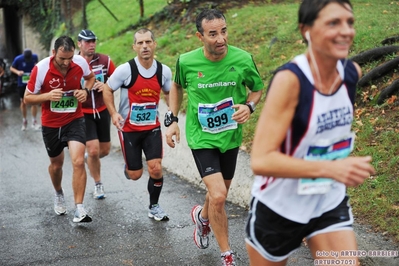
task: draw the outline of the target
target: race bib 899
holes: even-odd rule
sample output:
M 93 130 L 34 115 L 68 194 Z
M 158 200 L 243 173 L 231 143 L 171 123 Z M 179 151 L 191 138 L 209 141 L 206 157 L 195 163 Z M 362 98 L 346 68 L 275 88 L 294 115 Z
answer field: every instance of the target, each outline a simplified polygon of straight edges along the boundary
M 200 103 L 198 106 L 198 118 L 204 132 L 214 133 L 213 134 L 237 128 L 237 122 L 232 119 L 232 115 L 233 115 L 235 111 L 233 107 L 234 103 L 233 99 L 230 97 L 225 99 L 214 104 L 208 104 Z

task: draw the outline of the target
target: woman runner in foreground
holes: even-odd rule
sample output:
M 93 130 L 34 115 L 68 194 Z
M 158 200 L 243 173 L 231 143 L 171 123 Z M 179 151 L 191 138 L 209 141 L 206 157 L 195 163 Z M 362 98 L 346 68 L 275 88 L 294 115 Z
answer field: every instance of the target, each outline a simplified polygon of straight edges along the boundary
M 316 265 L 321 259 L 324 265 L 336 264 L 336 260 L 340 260 L 340 265 L 358 265 L 357 257 L 341 251 L 350 251 L 357 250 L 355 235 L 352 228 L 353 218 L 346 190 L 347 186 L 355 187 L 375 172 L 370 162 L 372 157 L 349 157 L 354 145 L 354 135 L 351 131 L 357 82 L 361 74 L 361 69 L 357 64 L 346 59 L 355 35 L 352 6 L 349 0 L 304 0 L 299 9 L 299 28 L 308 45 L 306 52 L 279 68 L 271 82 L 265 104 L 256 129 L 251 157 L 251 166 L 255 175 L 252 191 L 251 207 L 246 228 L 246 243 L 251 265 L 286 265 L 289 255 L 300 247 L 302 239 L 306 238 Z

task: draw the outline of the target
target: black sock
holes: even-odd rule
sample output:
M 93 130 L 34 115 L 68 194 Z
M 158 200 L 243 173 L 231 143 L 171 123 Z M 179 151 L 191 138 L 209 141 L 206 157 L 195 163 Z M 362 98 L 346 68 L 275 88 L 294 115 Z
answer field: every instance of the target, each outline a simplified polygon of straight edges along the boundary
M 159 203 L 158 202 L 163 185 L 163 177 L 162 177 L 159 179 L 155 179 L 151 177 L 149 177 L 148 184 L 148 190 L 150 197 L 150 204 L 149 208 L 150 208 L 154 205 Z

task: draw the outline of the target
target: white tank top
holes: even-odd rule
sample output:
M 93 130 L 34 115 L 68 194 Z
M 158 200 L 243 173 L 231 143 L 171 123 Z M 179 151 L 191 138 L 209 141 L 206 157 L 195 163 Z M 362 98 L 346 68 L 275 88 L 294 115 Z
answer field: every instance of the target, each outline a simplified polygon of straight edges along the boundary
M 339 89 L 333 95 L 323 95 L 314 88 L 314 83 L 308 62 L 305 55 L 299 55 L 291 62 L 285 65 L 280 69 L 289 69 L 297 75 L 300 81 L 300 91 L 298 107 L 291 127 L 287 132 L 286 137 L 280 151 L 297 158 L 304 158 L 316 141 L 335 139 L 339 136 L 348 135 L 351 131 L 351 126 L 353 118 L 353 104 L 358 76 L 356 69 L 352 62 L 348 61 L 344 69 L 342 61 L 338 61 L 337 69 L 343 81 Z M 300 223 L 308 223 L 310 219 L 317 217 L 334 208 L 342 201 L 346 193 L 346 188 L 344 184 L 333 181 L 328 192 L 321 194 L 302 195 L 298 194 L 299 178 L 286 178 L 255 176 L 252 192 L 252 196 L 256 198 L 275 212 L 288 219 Z

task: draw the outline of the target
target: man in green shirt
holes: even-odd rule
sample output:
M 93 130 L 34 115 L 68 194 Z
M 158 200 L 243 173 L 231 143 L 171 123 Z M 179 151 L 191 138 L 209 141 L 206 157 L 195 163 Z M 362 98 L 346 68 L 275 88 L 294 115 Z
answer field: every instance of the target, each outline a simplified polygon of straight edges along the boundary
M 170 110 L 165 117 L 165 126 L 167 126 L 166 139 L 168 145 L 173 148 L 180 140 L 180 133 L 177 116 L 182 100 L 183 88 L 187 91 L 188 99 L 186 122 L 186 137 L 201 177 L 208 190 L 203 207 L 199 205 L 193 207 L 191 214 L 195 226 L 194 241 L 199 248 L 203 249 L 208 247 L 209 235 L 212 226 L 213 231 L 221 252 L 222 265 L 235 265 L 234 254 L 229 245 L 228 232 L 228 223 L 225 208 L 225 203 L 235 170 L 239 147 L 242 142 L 242 124 L 248 121 L 262 95 L 263 83 L 252 57 L 248 52 L 227 44 L 228 34 L 225 16 L 219 11 L 215 9 L 201 11 L 196 20 L 197 37 L 203 43 L 202 47 L 181 55 L 177 61 L 175 77 L 169 95 L 169 104 Z

